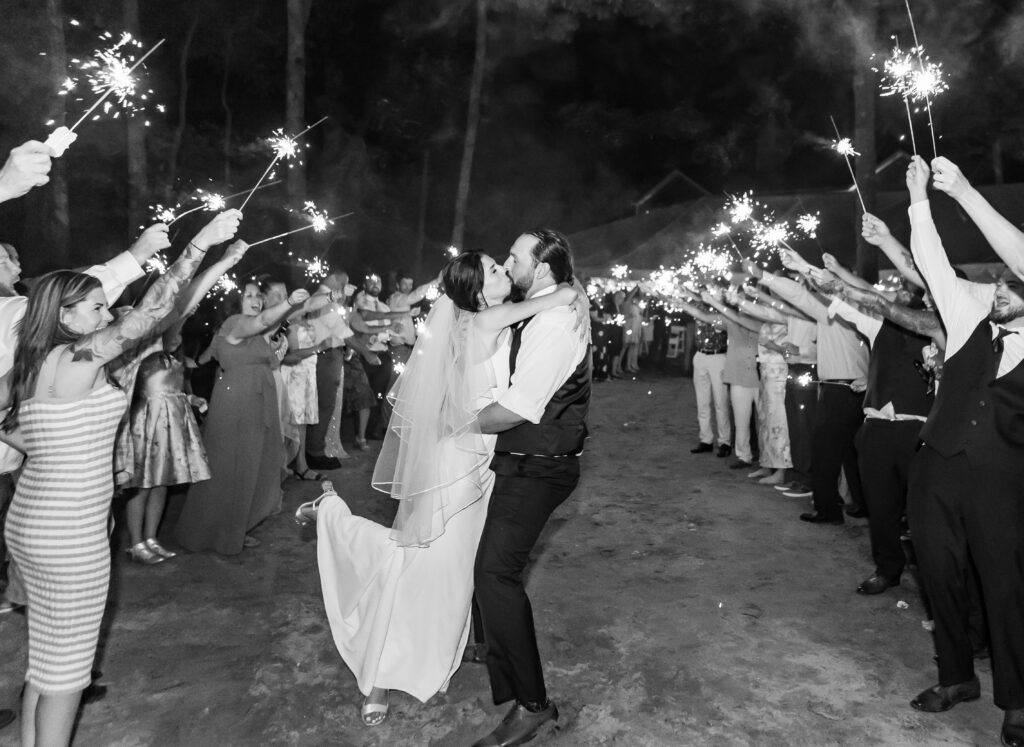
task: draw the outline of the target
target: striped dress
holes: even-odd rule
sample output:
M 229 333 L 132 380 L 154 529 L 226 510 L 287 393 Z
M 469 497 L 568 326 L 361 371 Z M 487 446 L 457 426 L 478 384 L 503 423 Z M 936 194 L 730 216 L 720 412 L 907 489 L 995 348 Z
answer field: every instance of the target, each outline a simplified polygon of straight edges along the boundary
M 73 693 L 89 685 L 107 595 L 110 575 L 110 549 L 107 530 L 113 488 L 112 459 L 115 436 L 127 404 L 124 393 L 105 383 L 74 399 L 30 399 L 22 405 L 19 419 L 28 457 L 6 520 L 7 545 L 23 579 L 27 593 L 29 657 L 26 679 L 43 694 Z

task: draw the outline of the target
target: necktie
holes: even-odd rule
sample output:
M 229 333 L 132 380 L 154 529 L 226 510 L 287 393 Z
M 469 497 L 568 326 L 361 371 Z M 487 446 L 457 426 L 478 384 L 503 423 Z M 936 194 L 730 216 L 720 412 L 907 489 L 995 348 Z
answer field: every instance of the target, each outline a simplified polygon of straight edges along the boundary
M 1001 356 L 1004 350 L 1004 338 L 1012 334 L 1017 334 L 1018 330 L 1012 330 L 1002 327 L 997 327 L 998 332 L 996 337 L 992 341 L 993 350 L 997 356 Z

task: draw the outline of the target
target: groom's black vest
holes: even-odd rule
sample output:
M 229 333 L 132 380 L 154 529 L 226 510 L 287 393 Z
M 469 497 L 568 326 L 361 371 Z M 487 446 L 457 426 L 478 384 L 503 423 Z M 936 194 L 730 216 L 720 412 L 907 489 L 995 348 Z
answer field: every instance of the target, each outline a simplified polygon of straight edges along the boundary
M 582 361 L 548 403 L 538 424 L 527 422 L 503 432 L 498 435 L 495 451 L 499 452 L 548 456 L 566 456 L 579 454 L 583 448 L 584 441 L 588 434 L 586 421 L 591 393 L 591 371 L 590 354 L 585 354 Z M 510 374 L 514 374 L 524 329 L 530 318 L 513 329 L 510 354 Z
M 927 422 L 921 433 L 921 440 L 944 457 L 949 458 L 961 452 L 965 453 L 972 467 L 1003 472 L 1024 472 L 1024 361 L 1002 377 L 996 378 L 1000 356 L 993 348 L 991 327 L 988 319 L 983 319 L 963 347 L 946 360 L 936 398 Z

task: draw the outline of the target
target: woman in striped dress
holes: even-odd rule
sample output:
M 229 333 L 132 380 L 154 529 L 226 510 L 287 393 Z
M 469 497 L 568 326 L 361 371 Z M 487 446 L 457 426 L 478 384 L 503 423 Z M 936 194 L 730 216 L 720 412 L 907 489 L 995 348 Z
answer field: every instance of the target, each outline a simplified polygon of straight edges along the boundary
M 127 404 L 125 394 L 110 383 L 105 366 L 147 335 L 172 310 L 176 297 L 194 273 L 208 248 L 234 236 L 241 214 L 233 210 L 219 215 L 188 245 L 175 264 L 150 289 L 138 306 L 113 324 L 102 288 L 94 277 L 69 271 L 52 272 L 39 280 L 28 303 L 8 384 L 10 409 L 2 425 L 1 439 L 26 453 L 25 466 L 8 514 L 5 538 L 25 584 L 28 600 L 29 661 L 22 707 L 22 745 L 68 745 L 81 692 L 89 683 L 109 584 L 110 562 L 107 523 L 113 488 L 112 465 L 114 438 Z

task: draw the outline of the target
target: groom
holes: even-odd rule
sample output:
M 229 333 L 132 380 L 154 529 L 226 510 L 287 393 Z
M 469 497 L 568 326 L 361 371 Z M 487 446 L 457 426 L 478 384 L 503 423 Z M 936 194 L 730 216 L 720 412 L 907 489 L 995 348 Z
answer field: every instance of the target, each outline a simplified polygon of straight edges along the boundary
M 492 733 L 475 743 L 474 747 L 511 747 L 531 740 L 543 725 L 558 719 L 557 707 L 547 697 L 530 602 L 524 588 L 523 574 L 533 548 L 549 516 L 572 492 L 579 481 L 579 459 L 587 433 L 586 420 L 591 392 L 591 372 L 586 335 L 581 335 L 576 314 L 567 306 L 541 312 L 513 328 L 510 356 L 511 379 L 508 391 L 478 414 L 481 431 L 498 435 L 491 468 L 496 477 L 475 563 L 475 597 L 480 609 L 487 648 L 487 664 L 495 704 L 515 700 L 515 705 Z M 512 246 L 505 267 L 511 276 L 513 301 L 553 292 L 560 282 L 573 282 L 573 262 L 567 239 L 555 231 L 543 229 L 522 234 Z

